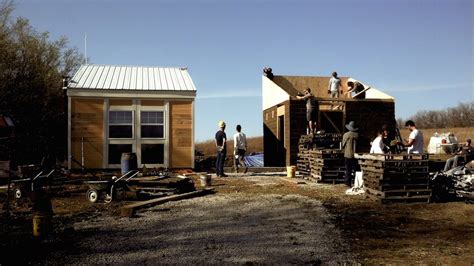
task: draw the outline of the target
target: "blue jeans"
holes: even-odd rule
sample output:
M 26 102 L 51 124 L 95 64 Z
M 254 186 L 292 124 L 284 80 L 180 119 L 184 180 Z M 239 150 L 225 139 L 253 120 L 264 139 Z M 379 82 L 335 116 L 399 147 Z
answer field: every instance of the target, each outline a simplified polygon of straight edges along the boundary
M 216 166 L 216 173 L 219 177 L 220 176 L 224 175 L 224 164 L 226 157 L 226 150 L 222 150 L 224 151 L 218 151 L 217 155 Z

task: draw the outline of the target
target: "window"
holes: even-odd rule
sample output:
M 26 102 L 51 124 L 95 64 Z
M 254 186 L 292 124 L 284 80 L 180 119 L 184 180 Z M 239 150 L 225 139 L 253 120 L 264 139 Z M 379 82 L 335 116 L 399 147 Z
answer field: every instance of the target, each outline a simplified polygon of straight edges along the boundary
M 164 162 L 164 144 L 142 144 L 141 147 L 141 163 L 144 164 L 163 164 Z
M 109 138 L 133 138 L 133 111 L 109 111 Z
M 141 138 L 164 138 L 164 112 L 162 111 L 142 111 L 141 114 Z
M 132 152 L 132 144 L 109 144 L 108 155 L 108 163 L 111 164 L 121 164 L 121 159 L 122 153 L 127 153 Z

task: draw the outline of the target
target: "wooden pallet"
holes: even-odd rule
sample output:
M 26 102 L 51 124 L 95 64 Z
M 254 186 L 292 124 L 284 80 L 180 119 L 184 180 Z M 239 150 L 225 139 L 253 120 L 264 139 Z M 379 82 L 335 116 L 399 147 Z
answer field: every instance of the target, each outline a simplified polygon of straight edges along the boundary
M 429 195 L 427 194 L 419 195 L 413 194 L 401 196 L 397 196 L 393 195 L 389 196 L 382 196 L 375 190 L 369 189 L 371 188 L 366 188 L 366 193 L 367 197 L 382 203 L 384 204 L 399 203 L 429 203 L 431 199 L 431 191 Z

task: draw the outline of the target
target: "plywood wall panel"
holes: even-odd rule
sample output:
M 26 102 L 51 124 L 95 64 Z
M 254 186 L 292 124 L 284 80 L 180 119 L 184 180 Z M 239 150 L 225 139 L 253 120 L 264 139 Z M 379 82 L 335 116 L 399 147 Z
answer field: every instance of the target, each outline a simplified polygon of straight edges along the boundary
M 77 161 L 81 161 L 81 140 L 83 140 L 85 168 L 102 168 L 103 155 L 103 109 L 104 99 L 79 99 L 71 98 L 71 155 L 75 157 Z M 72 168 L 80 168 L 77 164 L 73 163 Z
M 171 168 L 189 168 L 193 167 L 193 155 L 194 151 L 193 142 L 193 102 L 170 102 L 170 153 L 169 155 Z

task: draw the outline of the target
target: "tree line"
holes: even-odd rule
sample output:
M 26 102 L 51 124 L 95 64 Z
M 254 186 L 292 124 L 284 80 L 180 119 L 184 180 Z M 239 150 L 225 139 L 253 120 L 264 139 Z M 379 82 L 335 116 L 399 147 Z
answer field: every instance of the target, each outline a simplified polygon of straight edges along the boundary
M 77 49 L 68 47 L 68 41 L 66 37 L 62 37 L 56 40 L 51 40 L 48 32 L 41 32 L 32 27 L 26 18 L 13 18 L 14 5 L 12 1 L 1 1 L 0 6 L 0 115 L 12 117 L 15 123 L 14 138 L 2 139 L 0 146 L 0 160 L 11 159 L 16 164 L 24 164 L 39 163 L 44 157 L 54 162 L 58 159 L 63 161 L 67 153 L 67 98 L 62 87 L 62 80 L 76 71 L 83 59 Z
M 406 120 L 400 118 L 397 119 L 397 123 L 399 127 L 403 127 L 407 120 L 411 120 L 415 122 L 418 128 L 442 128 L 465 127 L 474 127 L 474 102 L 469 102 L 465 103 L 459 103 L 458 106 L 437 111 L 419 111 L 414 115 Z

